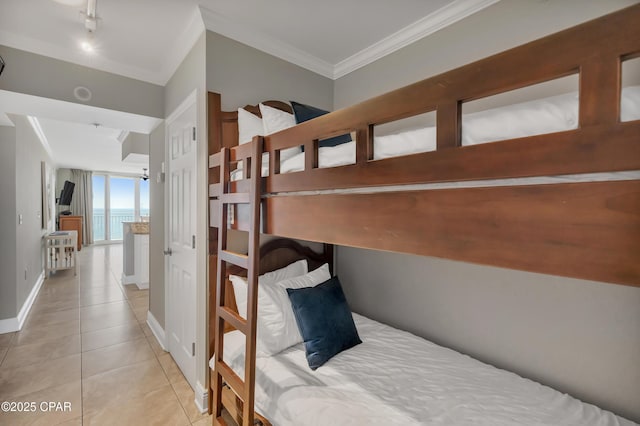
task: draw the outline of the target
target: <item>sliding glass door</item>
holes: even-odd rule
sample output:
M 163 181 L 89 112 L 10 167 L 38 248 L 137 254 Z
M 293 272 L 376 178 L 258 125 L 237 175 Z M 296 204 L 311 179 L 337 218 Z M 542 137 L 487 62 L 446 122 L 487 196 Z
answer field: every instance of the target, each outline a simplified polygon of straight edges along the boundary
M 138 178 L 110 175 L 93 174 L 93 189 L 94 197 L 93 202 L 94 214 L 93 218 L 94 236 L 94 241 L 119 241 L 123 239 L 123 227 L 122 222 L 138 221 L 149 217 L 149 188 L 148 181 L 142 181 Z
M 93 217 L 92 221 L 94 241 L 103 241 L 107 239 L 107 236 L 105 223 L 106 213 L 105 192 L 106 176 L 94 174 L 92 178 L 93 202 Z

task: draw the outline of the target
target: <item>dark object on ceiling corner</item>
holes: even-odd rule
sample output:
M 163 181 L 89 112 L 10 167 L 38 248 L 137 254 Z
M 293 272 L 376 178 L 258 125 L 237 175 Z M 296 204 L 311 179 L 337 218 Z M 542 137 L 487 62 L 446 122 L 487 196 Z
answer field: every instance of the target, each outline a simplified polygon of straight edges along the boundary
M 0 55 L 0 75 L 1 75 L 5 67 L 5 63 L 2 57 Z

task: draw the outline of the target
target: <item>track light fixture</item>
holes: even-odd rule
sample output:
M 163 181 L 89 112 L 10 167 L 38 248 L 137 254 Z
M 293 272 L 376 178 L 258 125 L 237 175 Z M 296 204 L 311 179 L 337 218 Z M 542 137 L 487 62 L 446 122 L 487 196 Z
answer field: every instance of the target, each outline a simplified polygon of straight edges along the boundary
M 97 9 L 97 0 L 87 0 L 86 11 L 82 11 L 81 14 L 84 18 L 84 25 L 87 32 L 86 38 L 81 42 L 81 46 L 82 50 L 88 53 L 92 53 L 95 51 L 94 40 L 94 35 L 97 29 L 98 22 Z
M 84 23 L 86 30 L 90 33 L 94 33 L 97 28 L 97 19 L 98 21 L 97 12 L 97 0 L 87 0 L 87 5 L 86 12 L 82 12 L 85 18 Z

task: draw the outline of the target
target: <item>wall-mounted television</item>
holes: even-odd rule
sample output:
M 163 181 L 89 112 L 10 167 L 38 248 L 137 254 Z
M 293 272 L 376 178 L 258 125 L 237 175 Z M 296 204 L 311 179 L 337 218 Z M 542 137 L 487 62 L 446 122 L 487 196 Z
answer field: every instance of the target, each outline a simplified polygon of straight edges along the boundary
M 64 186 L 61 192 L 58 202 L 59 205 L 70 206 L 75 186 L 75 183 L 68 181 L 64 181 Z

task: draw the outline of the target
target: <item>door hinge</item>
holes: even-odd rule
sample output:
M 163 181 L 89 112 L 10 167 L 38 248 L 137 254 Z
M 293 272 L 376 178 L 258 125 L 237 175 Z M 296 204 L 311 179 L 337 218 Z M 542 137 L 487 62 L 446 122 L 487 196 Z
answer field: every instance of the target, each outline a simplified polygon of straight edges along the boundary
M 192 356 L 195 356 L 195 342 L 193 342 L 192 345 Z
M 195 249 L 196 247 L 196 236 L 194 235 L 192 235 L 192 249 Z
M 196 127 L 193 127 L 192 130 L 192 140 L 195 141 L 196 139 Z

